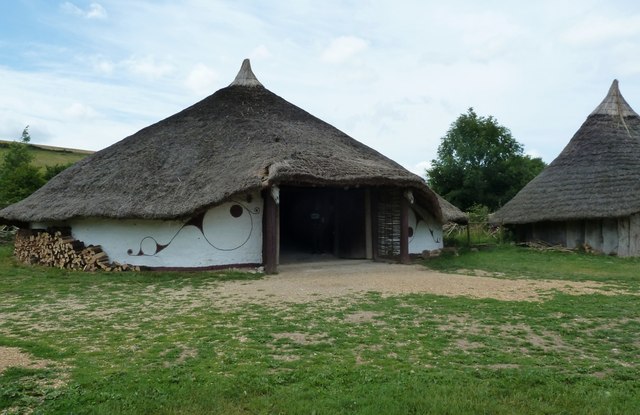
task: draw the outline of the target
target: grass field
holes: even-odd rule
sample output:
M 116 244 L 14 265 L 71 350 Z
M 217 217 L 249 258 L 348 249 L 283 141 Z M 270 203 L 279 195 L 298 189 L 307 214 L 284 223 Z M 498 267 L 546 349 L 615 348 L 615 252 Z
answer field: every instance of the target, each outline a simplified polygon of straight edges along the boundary
M 30 149 L 34 157 L 33 165 L 42 169 L 46 166 L 63 165 L 70 163 L 74 163 L 86 157 L 90 152 L 79 150 L 57 148 L 53 147 L 47 148 L 31 145 Z M 8 142 L 0 140 L 0 164 L 5 154 L 8 150 L 7 147 Z
M 236 273 L 197 273 L 87 274 L 15 265 L 7 245 L 0 247 L 0 351 L 22 363 L 0 373 L 0 413 L 91 414 L 241 414 L 258 413 L 333 414 L 337 413 L 406 414 L 640 414 L 640 277 L 638 260 L 530 251 L 513 247 L 501 247 L 489 252 L 473 252 L 436 259 L 426 265 L 441 270 L 485 271 L 499 278 L 538 278 L 603 282 L 618 294 L 571 295 L 549 292 L 544 301 L 504 301 L 419 294 L 385 297 L 374 292 L 300 304 L 231 301 L 211 291 L 232 279 L 248 285 L 261 275 Z

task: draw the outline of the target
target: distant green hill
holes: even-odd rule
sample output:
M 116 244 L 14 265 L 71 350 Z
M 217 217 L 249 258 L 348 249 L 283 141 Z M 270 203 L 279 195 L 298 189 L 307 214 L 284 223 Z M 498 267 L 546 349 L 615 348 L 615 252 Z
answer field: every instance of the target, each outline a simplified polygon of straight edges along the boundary
M 93 151 L 66 148 L 42 145 L 38 144 L 29 144 L 30 148 L 34 155 L 34 159 L 33 164 L 38 167 L 44 170 L 44 166 L 65 165 L 63 164 L 74 163 L 93 153 Z M 12 142 L 8 141 L 0 140 L 0 164 L 5 153 L 8 151 L 8 145 Z

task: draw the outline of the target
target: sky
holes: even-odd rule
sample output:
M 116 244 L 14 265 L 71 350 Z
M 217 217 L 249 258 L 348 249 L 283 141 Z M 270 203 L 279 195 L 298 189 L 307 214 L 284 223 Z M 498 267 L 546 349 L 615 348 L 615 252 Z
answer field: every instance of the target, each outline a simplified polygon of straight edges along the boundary
M 503 1 L 421 0 L 369 1 L 305 0 L 297 1 L 135 0 L 64 1 L 52 0 L 5 0 L 0 3 L 0 139 L 17 140 L 28 124 L 33 143 L 93 150 L 102 149 L 191 105 L 232 82 L 244 58 L 250 58 L 254 73 L 266 88 L 394 160 L 420 176 L 436 156 L 439 143 L 457 117 L 471 107 L 481 116 L 492 116 L 510 130 L 528 154 L 552 162 L 606 94 L 613 80 L 618 78 L 622 94 L 633 108 L 640 112 L 640 1 L 544 0 L 525 2 Z

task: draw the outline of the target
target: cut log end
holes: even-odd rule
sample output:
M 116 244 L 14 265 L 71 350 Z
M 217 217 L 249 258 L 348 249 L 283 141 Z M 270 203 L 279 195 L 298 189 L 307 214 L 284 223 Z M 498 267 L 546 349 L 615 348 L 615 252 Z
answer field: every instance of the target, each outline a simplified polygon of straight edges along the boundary
M 14 248 L 14 254 L 19 261 L 29 265 L 43 265 L 62 269 L 77 270 L 92 272 L 100 270 L 110 272 L 140 271 L 140 267 L 136 267 L 128 264 L 111 263 L 107 254 L 99 245 L 86 247 L 84 243 L 73 238 L 69 228 L 51 228 L 46 230 L 37 230 L 21 229 L 16 234 Z

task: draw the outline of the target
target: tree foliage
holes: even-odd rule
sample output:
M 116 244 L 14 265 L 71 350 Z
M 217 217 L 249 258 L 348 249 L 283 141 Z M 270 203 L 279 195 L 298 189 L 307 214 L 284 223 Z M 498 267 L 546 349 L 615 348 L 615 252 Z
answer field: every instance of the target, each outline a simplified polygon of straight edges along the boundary
M 432 161 L 432 167 L 427 170 L 428 184 L 446 199 L 463 210 L 467 210 L 474 205 L 483 205 L 494 211 L 509 200 L 545 167 L 545 163 L 539 158 L 533 158 L 523 154 L 523 146 L 513 138 L 509 129 L 500 125 L 493 116 L 484 117 L 478 116 L 471 107 L 466 113 L 460 115 L 452 124 L 439 145 L 437 159 Z
M 23 130 L 21 141 L 11 143 L 7 152 L 4 156 L 2 165 L 0 167 L 0 207 L 4 207 L 8 205 L 19 201 L 28 196 L 44 184 L 45 182 L 38 168 L 32 165 L 33 155 L 30 151 L 28 144 L 31 138 L 27 127 Z
M 44 180 L 47 182 L 54 177 L 74 164 L 74 162 L 68 162 L 70 163 L 60 164 L 56 164 L 51 166 L 49 165 L 45 166 L 45 170 L 43 176 Z

